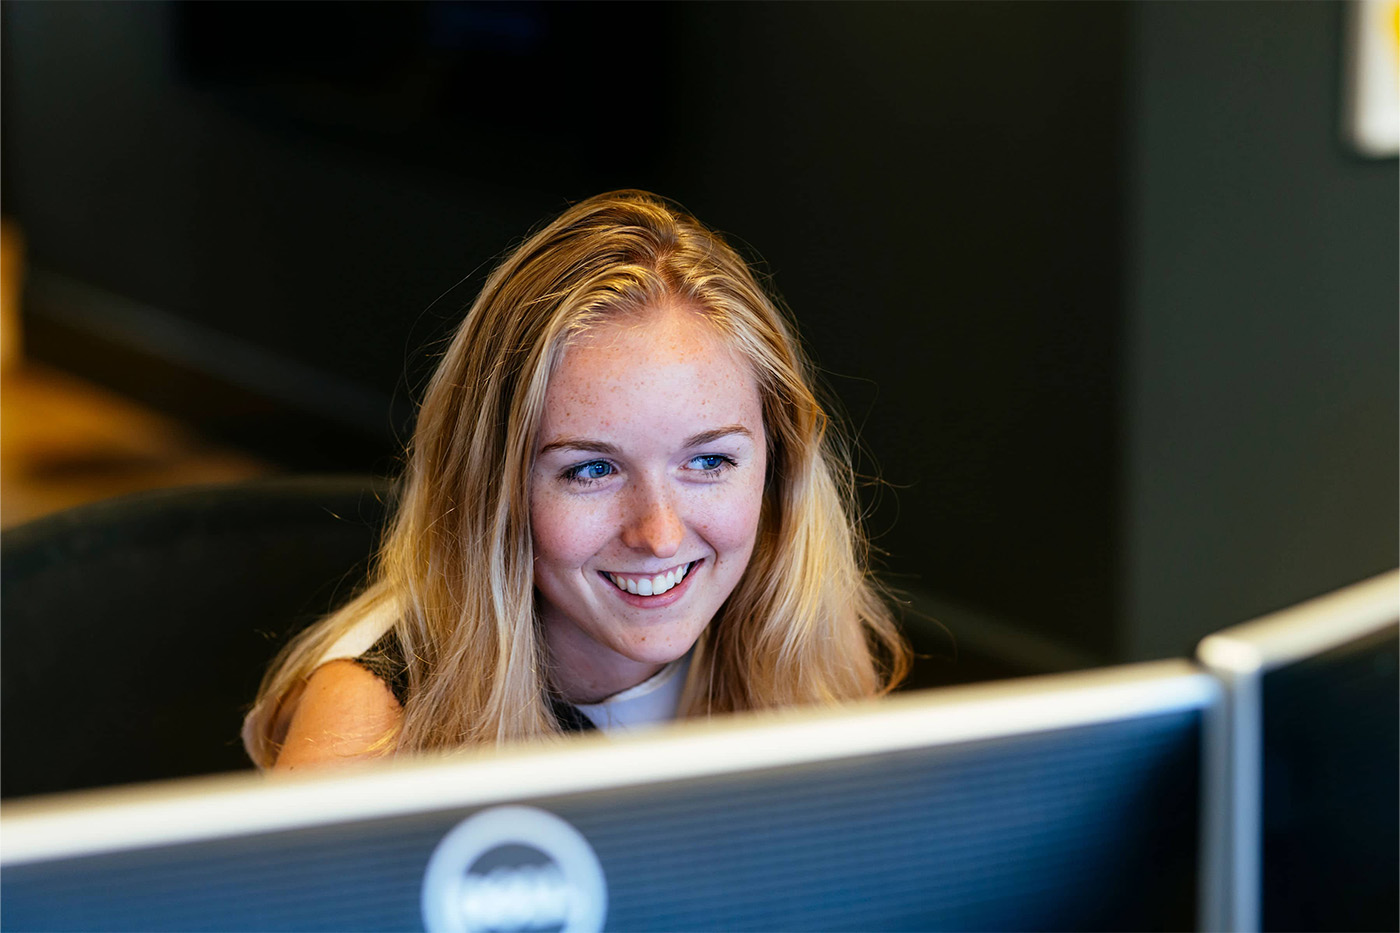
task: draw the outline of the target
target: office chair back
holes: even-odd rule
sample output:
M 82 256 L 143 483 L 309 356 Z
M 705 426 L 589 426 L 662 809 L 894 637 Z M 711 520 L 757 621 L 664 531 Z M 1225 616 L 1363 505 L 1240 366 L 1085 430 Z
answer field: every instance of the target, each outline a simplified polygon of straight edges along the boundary
M 0 727 L 3 731 L 0 788 L 6 798 L 117 784 L 250 768 L 238 738 L 239 726 L 269 660 L 287 638 L 351 595 L 361 585 L 388 510 L 391 488 L 386 481 L 356 476 L 283 479 L 149 492 L 84 506 L 18 526 L 0 535 L 0 588 L 4 621 L 0 629 Z

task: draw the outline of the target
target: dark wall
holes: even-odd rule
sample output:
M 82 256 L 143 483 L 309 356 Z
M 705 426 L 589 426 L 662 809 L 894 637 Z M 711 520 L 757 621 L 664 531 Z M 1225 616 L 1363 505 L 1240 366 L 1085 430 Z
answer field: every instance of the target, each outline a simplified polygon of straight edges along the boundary
M 1132 7 L 1131 271 L 1128 279 L 1127 494 L 1123 545 L 1130 558 L 1121 652 L 1132 658 L 1178 653 L 1211 631 L 1397 566 L 1399 408 L 1397 401 L 1398 200 L 1396 159 L 1361 159 L 1341 139 L 1343 4 L 1145 4 Z
M 287 410 L 306 417 L 281 418 L 265 444 L 275 457 L 283 446 L 315 461 L 297 434 L 331 428 L 362 443 L 336 444 L 318 466 L 357 466 L 347 456 L 376 462 L 410 418 L 403 375 L 428 343 L 449 326 L 455 307 L 424 313 L 436 297 L 561 202 L 561 193 L 445 170 L 407 139 L 395 158 L 395 128 L 358 130 L 352 113 L 359 87 L 328 95 L 330 113 L 296 95 L 321 79 L 260 73 L 260 53 L 239 80 L 220 82 L 186 68 L 189 42 L 181 8 L 167 3 L 18 3 L 5 8 L 6 207 L 23 221 L 37 273 L 53 272 L 101 292 L 30 295 L 37 352 L 55 356 L 77 351 L 47 337 L 46 321 L 57 316 L 85 333 L 108 325 L 120 347 L 236 384 L 267 403 L 241 406 L 213 387 L 168 378 L 132 385 L 152 401 L 253 443 L 264 443 L 264 421 Z M 308 5 L 295 14 L 239 4 L 218 6 L 232 26 L 254 18 L 271 35 L 290 17 L 320 24 L 329 14 Z M 135 383 L 142 367 L 103 361 L 107 347 L 82 346 L 81 366 L 120 384 Z M 308 53 L 340 39 L 333 30 L 308 43 Z
M 299 467 L 389 470 L 436 341 L 451 330 L 495 257 L 570 199 L 629 184 L 669 194 L 761 255 L 867 449 L 861 467 L 887 481 L 865 491 L 890 580 L 943 618 L 960 644 L 1016 656 L 1026 669 L 1182 652 L 1196 631 L 1395 562 L 1395 162 L 1361 163 L 1336 143 L 1341 10 L 1327 5 L 891 4 L 288 4 L 12 3 L 3 6 L 4 207 L 24 223 L 33 264 L 25 321 L 34 353 L 106 380 Z

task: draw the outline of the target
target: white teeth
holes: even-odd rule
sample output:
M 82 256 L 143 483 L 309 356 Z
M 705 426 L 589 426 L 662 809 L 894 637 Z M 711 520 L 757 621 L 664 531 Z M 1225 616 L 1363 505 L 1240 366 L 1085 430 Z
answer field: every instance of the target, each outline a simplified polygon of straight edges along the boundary
M 692 564 L 688 563 L 662 574 L 637 579 L 610 573 L 606 575 L 618 588 L 633 594 L 643 596 L 661 595 L 680 583 L 685 577 Z

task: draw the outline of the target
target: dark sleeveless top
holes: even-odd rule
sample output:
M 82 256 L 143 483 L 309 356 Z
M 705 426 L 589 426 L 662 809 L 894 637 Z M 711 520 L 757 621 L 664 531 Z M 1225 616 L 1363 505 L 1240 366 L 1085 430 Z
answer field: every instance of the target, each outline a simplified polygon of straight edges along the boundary
M 405 705 L 408 691 L 407 666 L 404 651 L 395 631 L 392 626 L 370 649 L 352 660 L 380 679 L 390 690 L 401 706 Z M 561 698 L 551 696 L 550 701 L 553 714 L 561 730 L 567 732 L 596 731 L 596 726 L 578 709 Z

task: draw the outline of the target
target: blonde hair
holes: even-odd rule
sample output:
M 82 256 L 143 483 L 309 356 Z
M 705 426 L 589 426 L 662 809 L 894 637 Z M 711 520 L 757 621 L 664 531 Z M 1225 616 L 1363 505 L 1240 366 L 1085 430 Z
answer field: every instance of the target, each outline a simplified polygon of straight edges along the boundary
M 243 732 L 250 755 L 262 767 L 275 761 L 288 708 L 330 645 L 369 612 L 391 610 L 407 663 L 407 693 L 401 725 L 384 745 L 404 752 L 549 736 L 558 732 L 535 604 L 529 494 L 533 453 L 549 376 L 572 338 L 618 315 L 643 313 L 671 302 L 701 313 L 751 366 L 760 390 L 768 446 L 768 474 L 755 549 L 743 577 L 696 644 L 681 707 L 684 717 L 870 697 L 889 690 L 908 672 L 909 652 L 867 567 L 867 544 L 860 530 L 849 456 L 813 390 L 813 371 L 784 315 L 734 249 L 680 208 L 650 193 L 628 190 L 599 195 L 577 204 L 530 237 L 494 270 L 456 333 L 427 388 L 411 443 L 398 507 L 365 593 L 288 644 L 265 678 Z

